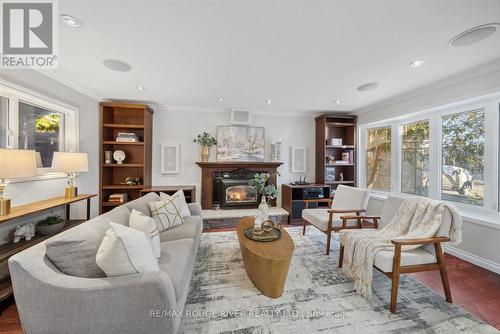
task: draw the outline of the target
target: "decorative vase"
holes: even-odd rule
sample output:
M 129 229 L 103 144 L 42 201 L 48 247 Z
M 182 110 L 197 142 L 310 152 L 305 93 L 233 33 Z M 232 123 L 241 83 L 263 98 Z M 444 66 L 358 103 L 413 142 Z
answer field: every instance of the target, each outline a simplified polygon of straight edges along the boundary
M 207 146 L 201 146 L 201 149 L 200 153 L 202 162 L 207 162 L 209 161 L 210 153 L 210 148 Z
M 269 213 L 269 207 L 266 200 L 266 196 L 262 195 L 261 200 L 261 202 L 258 207 L 260 218 L 261 223 L 262 223 L 268 219 Z

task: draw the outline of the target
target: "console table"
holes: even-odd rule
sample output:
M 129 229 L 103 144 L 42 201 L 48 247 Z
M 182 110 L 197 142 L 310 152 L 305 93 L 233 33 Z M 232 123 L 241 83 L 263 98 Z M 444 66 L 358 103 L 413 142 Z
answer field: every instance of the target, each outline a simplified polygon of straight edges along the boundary
M 27 216 L 33 214 L 39 213 L 47 210 L 62 206 L 66 206 L 66 223 L 63 231 L 76 226 L 90 219 L 90 206 L 91 198 L 98 196 L 95 194 L 83 194 L 69 199 L 62 197 L 56 197 L 23 205 L 12 208 L 11 213 L 7 215 L 0 216 L 0 223 L 2 223 Z M 0 264 L 4 263 L 13 255 L 22 251 L 47 239 L 54 235 L 36 235 L 28 241 L 24 239 L 17 243 L 10 242 L 0 246 Z M 70 204 L 85 200 L 87 203 L 87 215 L 85 220 L 70 220 Z M 8 276 L 0 280 L 0 303 L 12 296 L 13 292 L 10 277 Z

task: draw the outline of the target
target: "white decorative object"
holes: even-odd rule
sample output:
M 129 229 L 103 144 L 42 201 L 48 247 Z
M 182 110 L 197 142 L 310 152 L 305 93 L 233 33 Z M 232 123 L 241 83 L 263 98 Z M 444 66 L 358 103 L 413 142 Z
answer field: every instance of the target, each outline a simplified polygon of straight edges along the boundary
M 148 239 L 145 233 L 123 225 L 109 222 L 109 227 L 98 249 L 96 256 L 96 263 L 104 272 L 108 277 L 147 272 L 159 271 L 158 263 Z
M 118 163 L 116 164 L 122 164 L 126 157 L 125 152 L 121 150 L 116 150 L 115 152 L 114 150 L 113 156 L 114 160 Z
M 249 111 L 241 111 L 231 110 L 231 124 L 242 125 L 250 125 L 251 123 L 251 115 Z
M 144 232 L 149 239 L 152 248 L 156 258 L 160 258 L 161 252 L 160 242 L 160 238 L 158 228 L 153 218 L 148 216 L 137 210 L 133 209 L 130 214 L 129 223 L 129 227 Z
M 13 242 L 17 243 L 24 237 L 28 242 L 35 234 L 35 224 L 33 223 L 28 223 L 16 227 L 16 229 L 14 233 L 14 238 Z
M 161 174 L 178 174 L 180 169 L 180 144 L 162 144 L 161 147 Z
M 281 139 L 276 140 L 272 141 L 271 146 L 271 161 L 275 162 L 279 162 L 282 161 L 281 156 L 281 149 L 282 143 Z
M 305 173 L 306 171 L 306 148 L 304 147 L 296 147 L 292 146 L 291 149 L 291 172 L 294 173 Z
M 261 223 L 267 220 L 269 215 L 269 207 L 266 200 L 266 197 L 262 195 L 261 200 L 261 202 L 258 207 L 259 213 L 259 218 Z

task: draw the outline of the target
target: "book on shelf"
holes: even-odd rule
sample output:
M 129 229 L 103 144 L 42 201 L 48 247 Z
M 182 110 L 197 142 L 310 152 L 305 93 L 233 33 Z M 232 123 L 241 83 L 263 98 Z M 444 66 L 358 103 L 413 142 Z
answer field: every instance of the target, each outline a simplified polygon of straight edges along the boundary
M 128 201 L 128 194 L 126 193 L 117 193 L 109 195 L 109 197 L 108 201 L 111 202 L 116 202 L 123 203 Z
M 138 142 L 139 140 L 139 139 L 138 135 L 134 133 L 122 132 L 118 132 L 116 139 L 117 142 Z

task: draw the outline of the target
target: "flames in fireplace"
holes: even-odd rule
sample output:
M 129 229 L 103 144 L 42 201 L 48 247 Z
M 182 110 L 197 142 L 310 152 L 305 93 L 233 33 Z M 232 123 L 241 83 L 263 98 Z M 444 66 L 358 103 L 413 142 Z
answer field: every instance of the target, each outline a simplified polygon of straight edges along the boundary
M 234 203 L 253 203 L 257 202 L 258 196 L 257 192 L 255 188 L 247 185 L 238 185 L 236 186 L 231 186 L 226 189 L 225 196 L 225 200 L 227 204 Z

